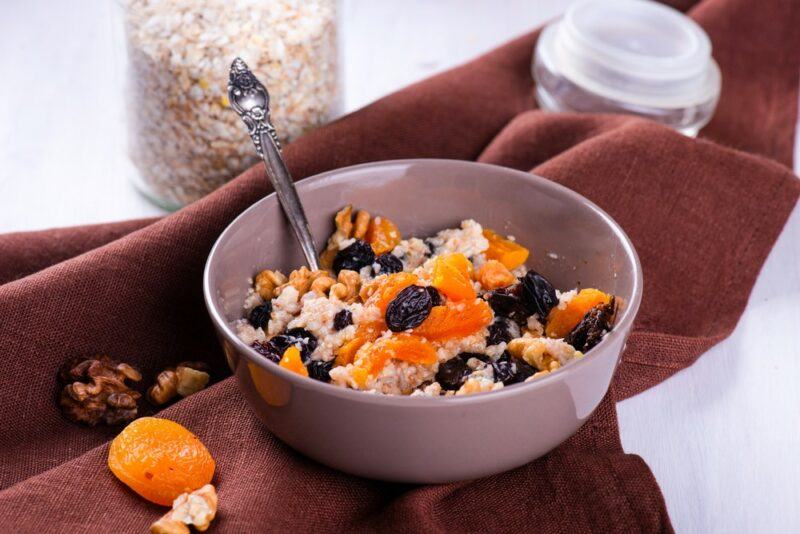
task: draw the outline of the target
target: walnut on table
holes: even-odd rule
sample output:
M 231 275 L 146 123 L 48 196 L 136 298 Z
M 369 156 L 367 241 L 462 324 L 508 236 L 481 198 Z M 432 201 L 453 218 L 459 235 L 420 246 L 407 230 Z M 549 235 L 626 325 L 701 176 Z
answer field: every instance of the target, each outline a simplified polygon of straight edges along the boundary
M 203 389 L 208 383 L 210 379 L 207 365 L 202 362 L 183 362 L 174 368 L 168 367 L 159 374 L 154 385 L 147 390 L 147 397 L 150 402 L 156 405 L 162 405 L 167 403 L 177 396 L 186 397 Z
M 189 524 L 199 531 L 204 531 L 208 529 L 216 514 L 218 503 L 217 493 L 213 485 L 208 484 L 190 493 L 183 493 L 174 500 L 172 510 L 151 525 L 150 530 L 151 534 L 189 534 Z
M 125 381 L 137 382 L 141 380 L 141 373 L 130 365 L 113 360 L 107 356 L 99 356 L 94 358 L 77 358 L 66 363 L 59 372 L 59 381 L 64 384 L 59 397 L 59 405 L 64 415 L 71 421 L 94 426 L 101 422 L 107 425 L 113 425 L 130 422 L 137 417 L 138 410 L 137 401 L 142 395 L 130 387 Z

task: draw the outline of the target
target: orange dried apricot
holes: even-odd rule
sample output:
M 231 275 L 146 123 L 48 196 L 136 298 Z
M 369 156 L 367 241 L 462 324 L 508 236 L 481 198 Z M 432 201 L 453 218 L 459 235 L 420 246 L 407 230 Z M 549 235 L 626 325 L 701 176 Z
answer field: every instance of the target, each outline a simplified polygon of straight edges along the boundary
M 303 363 L 300 351 L 294 346 L 289 346 L 284 352 L 279 364 L 282 367 L 288 370 L 305 377 L 309 376 L 308 371 Z
M 476 277 L 484 289 L 492 290 L 506 287 L 516 282 L 516 278 L 505 265 L 496 260 L 489 260 L 481 266 L 476 273 Z
M 598 305 L 610 302 L 611 296 L 599 290 L 591 288 L 582 289 L 582 290 L 570 300 L 562 310 L 557 306 L 552 308 L 548 315 L 545 330 L 547 337 L 554 338 L 563 338 L 578 325 L 588 311 Z
M 471 279 L 472 269 L 472 263 L 462 254 L 457 253 L 439 257 L 435 260 L 431 282 L 431 285 L 440 291 L 446 296 L 452 300 L 471 300 L 475 299 L 476 295 Z
M 215 463 L 209 452 L 196 435 L 181 425 L 167 419 L 144 417 L 131 422 L 110 444 L 108 460 L 109 468 L 118 479 L 148 501 L 163 505 L 171 505 L 174 499 L 183 493 L 191 492 L 209 483 L 212 479 L 215 468 Z
M 487 302 L 481 299 L 473 299 L 473 300 L 433 307 L 429 315 L 423 323 L 412 332 L 424 337 L 431 341 L 444 341 L 458 337 L 463 337 L 471 335 L 490 324 L 493 319 L 493 313 Z
M 353 362 L 358 351 L 363 345 L 376 339 L 385 328 L 385 326 L 382 321 L 377 321 L 370 323 L 363 323 L 357 328 L 355 336 L 339 348 L 336 353 L 335 366 L 346 365 Z
M 483 229 L 483 235 L 489 242 L 489 247 L 485 253 L 487 259 L 500 261 L 507 269 L 514 269 L 522 265 L 526 262 L 529 255 L 529 250 L 515 242 L 503 237 L 491 230 Z
M 383 217 L 374 217 L 370 222 L 367 232 L 364 239 L 371 245 L 373 250 L 376 255 L 387 253 L 394 249 L 401 240 L 401 235 L 397 226 L 394 222 L 387 218 Z
M 381 370 L 389 359 L 395 359 L 417 364 L 429 365 L 437 362 L 437 351 L 426 339 L 416 335 L 403 333 L 387 337 L 383 337 L 372 343 L 363 347 L 359 352 L 356 358 L 355 365 L 366 370 L 369 375 L 375 375 Z
M 380 310 L 382 317 L 385 313 L 386 309 L 389 304 L 397 295 L 401 291 L 407 287 L 416 284 L 418 277 L 412 273 L 400 272 L 388 275 L 384 277 L 379 277 L 374 280 L 375 287 L 370 289 L 371 293 L 367 300 L 369 304 L 375 304 Z

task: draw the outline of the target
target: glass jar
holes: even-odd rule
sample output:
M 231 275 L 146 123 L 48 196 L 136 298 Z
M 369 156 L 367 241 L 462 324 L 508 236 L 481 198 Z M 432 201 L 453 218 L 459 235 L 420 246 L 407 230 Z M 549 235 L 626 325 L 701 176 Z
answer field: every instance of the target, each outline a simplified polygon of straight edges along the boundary
M 649 0 L 584 0 L 571 5 L 564 16 L 546 27 L 539 38 L 534 56 L 532 69 L 536 85 L 536 97 L 542 109 L 551 111 L 625 113 L 642 116 L 665 124 L 687 135 L 693 136 L 712 118 L 719 96 L 721 82 L 719 69 L 711 55 L 711 45 L 707 35 L 695 22 L 676 10 Z
M 177 209 L 207 194 L 239 174 L 257 161 L 252 143 L 241 120 L 229 106 L 227 88 L 229 66 L 236 56 L 241 57 L 268 88 L 271 98 L 271 116 L 283 143 L 289 142 L 306 131 L 328 121 L 338 105 L 335 0 L 123 0 L 122 5 L 129 62 L 126 92 L 129 128 L 128 151 L 136 170 L 135 185 L 154 202 L 168 209 Z

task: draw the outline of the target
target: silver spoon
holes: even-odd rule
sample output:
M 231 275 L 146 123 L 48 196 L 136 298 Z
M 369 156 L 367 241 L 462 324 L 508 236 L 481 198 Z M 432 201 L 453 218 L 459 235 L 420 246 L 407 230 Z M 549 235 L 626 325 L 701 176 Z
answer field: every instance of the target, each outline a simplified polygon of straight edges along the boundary
M 289 221 L 300 244 L 310 269 L 319 270 L 319 262 L 315 245 L 306 216 L 289 172 L 281 155 L 280 146 L 274 126 L 270 123 L 269 110 L 269 95 L 264 85 L 259 82 L 242 59 L 236 58 L 231 64 L 228 91 L 228 96 L 231 106 L 239 115 L 247 127 L 256 149 L 265 164 L 268 176 L 277 194 L 280 203 Z

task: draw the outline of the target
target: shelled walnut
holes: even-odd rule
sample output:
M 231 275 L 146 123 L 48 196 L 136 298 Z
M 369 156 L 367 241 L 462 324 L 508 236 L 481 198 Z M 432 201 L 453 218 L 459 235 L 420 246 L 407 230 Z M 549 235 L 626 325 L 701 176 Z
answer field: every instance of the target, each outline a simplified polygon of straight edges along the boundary
M 162 405 L 168 403 L 177 396 L 186 397 L 201 390 L 208 384 L 210 378 L 207 365 L 202 362 L 183 362 L 174 368 L 169 366 L 159 374 L 154 385 L 147 390 L 147 397 L 150 402 L 156 405 Z
M 188 524 L 194 526 L 197 531 L 206 531 L 217 514 L 218 498 L 214 485 L 208 484 L 190 493 L 183 493 L 173 501 L 173 508 L 157 521 L 151 525 L 150 530 L 151 534 L 189 534 Z
M 130 422 L 137 417 L 138 410 L 137 401 L 142 395 L 130 387 L 125 381 L 139 382 L 142 377 L 139 371 L 130 365 L 113 360 L 107 356 L 99 356 L 92 358 L 79 358 L 68 361 L 59 372 L 59 383 L 64 384 L 59 396 L 59 405 L 65 417 L 74 422 L 94 426 L 100 423 L 112 425 Z

